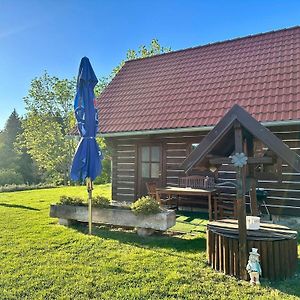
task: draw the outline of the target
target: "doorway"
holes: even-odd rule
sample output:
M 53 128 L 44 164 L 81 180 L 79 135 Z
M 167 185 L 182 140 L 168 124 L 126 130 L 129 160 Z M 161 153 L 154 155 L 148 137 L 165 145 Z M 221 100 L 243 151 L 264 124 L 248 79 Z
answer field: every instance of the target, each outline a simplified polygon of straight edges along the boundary
M 138 157 L 138 197 L 140 197 L 148 194 L 146 186 L 146 182 L 155 182 L 157 186 L 162 186 L 162 149 L 161 145 L 156 144 L 154 145 L 143 145 L 139 146 Z

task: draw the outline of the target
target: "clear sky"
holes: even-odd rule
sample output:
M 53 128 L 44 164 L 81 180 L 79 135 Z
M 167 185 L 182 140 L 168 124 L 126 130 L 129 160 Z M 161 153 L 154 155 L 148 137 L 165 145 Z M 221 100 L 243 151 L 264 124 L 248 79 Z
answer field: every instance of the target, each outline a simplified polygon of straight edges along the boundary
M 153 0 L 149 1 L 135 0 L 112 1 L 80 0 L 42 0 L 0 0 L 0 130 L 4 125 L 5 121 L 15 107 L 20 115 L 25 113 L 23 98 L 27 93 L 32 79 L 47 70 L 50 75 L 66 78 L 70 78 L 77 75 L 79 62 L 82 56 L 88 56 L 98 77 L 108 75 L 111 71 L 124 57 L 128 48 L 137 49 L 140 44 L 147 44 L 156 37 L 163 46 L 169 46 L 174 50 L 181 49 L 227 39 L 293 26 L 300 24 L 300 1 L 254 0 L 225 1 L 217 0 Z

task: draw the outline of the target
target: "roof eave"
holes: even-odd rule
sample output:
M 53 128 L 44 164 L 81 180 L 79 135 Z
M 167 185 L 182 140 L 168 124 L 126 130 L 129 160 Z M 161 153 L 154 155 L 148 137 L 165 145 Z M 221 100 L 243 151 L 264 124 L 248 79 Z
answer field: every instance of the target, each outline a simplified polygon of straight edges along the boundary
M 145 135 L 152 135 L 165 134 L 180 133 L 191 132 L 204 131 L 208 131 L 212 130 L 215 126 L 202 126 L 198 127 L 192 127 L 180 128 L 158 129 L 149 130 L 135 131 L 114 132 L 104 133 L 98 133 L 98 135 L 105 138 L 118 137 L 138 136 Z M 261 124 L 267 127 L 281 126 L 296 125 L 300 125 L 300 120 L 287 120 L 285 121 L 277 121 L 261 122 Z
M 99 136 L 104 137 L 123 137 L 132 136 L 151 135 L 166 134 L 173 133 L 177 133 L 182 132 L 182 133 L 186 132 L 203 131 L 207 131 L 211 130 L 214 126 L 204 126 L 200 127 L 195 127 L 179 128 L 159 129 L 148 130 L 138 131 L 115 132 L 107 133 L 98 133 Z

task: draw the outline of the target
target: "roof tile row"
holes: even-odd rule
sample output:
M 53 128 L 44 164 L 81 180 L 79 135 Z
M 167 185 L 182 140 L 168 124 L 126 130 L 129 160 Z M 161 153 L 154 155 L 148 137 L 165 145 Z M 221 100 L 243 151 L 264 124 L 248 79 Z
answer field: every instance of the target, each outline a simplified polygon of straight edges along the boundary
M 97 104 L 100 120 L 100 132 L 105 133 L 173 128 L 211 126 L 215 125 L 226 112 L 236 103 L 242 106 L 259 121 L 275 121 L 300 120 L 300 26 L 289 29 L 247 37 L 159 55 L 148 58 L 128 61 L 98 99 Z

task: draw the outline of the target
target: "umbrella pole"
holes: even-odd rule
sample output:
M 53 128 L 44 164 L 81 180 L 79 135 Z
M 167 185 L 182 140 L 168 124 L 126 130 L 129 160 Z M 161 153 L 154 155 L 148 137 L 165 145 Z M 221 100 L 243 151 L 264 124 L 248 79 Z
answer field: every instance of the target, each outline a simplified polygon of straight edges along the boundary
M 89 235 L 93 234 L 92 233 L 92 193 L 93 187 L 92 182 L 90 177 L 89 176 L 86 180 L 88 195 L 88 217 Z

